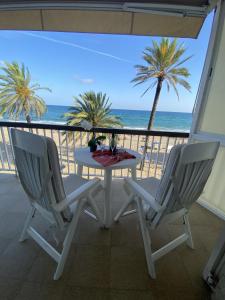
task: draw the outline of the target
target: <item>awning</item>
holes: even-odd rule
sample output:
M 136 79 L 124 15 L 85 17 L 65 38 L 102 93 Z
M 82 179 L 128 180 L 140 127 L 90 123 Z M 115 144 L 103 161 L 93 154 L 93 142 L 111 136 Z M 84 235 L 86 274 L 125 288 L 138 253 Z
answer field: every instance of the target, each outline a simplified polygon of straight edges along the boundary
M 9 0 L 0 2 L 0 29 L 25 30 L 62 31 L 102 33 L 137 35 L 149 35 L 179 37 L 189 37 L 193 38 L 197 37 L 206 16 L 211 8 L 206 0 L 191 0 L 181 1 L 175 0 L 166 2 L 162 0 L 154 1 L 132 1 L 127 2 L 123 1 L 50 1 L 39 1 L 27 0 L 25 1 Z

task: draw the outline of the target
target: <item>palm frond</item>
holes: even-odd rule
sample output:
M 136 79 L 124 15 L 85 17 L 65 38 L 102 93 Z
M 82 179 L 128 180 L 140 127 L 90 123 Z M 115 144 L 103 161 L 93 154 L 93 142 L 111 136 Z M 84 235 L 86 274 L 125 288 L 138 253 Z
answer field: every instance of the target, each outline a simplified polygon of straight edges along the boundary
M 142 65 L 135 65 L 136 75 L 131 81 L 136 86 L 145 83 L 149 83 L 148 87 L 141 96 L 145 95 L 145 94 L 155 86 L 157 81 L 154 79 L 159 79 L 163 82 L 165 81 L 168 93 L 171 85 L 179 99 L 179 95 L 177 85 L 181 85 L 186 89 L 190 91 L 190 84 L 183 78 L 188 78 L 190 74 L 187 68 L 183 67 L 179 67 L 189 60 L 193 56 L 189 56 L 185 58 L 182 58 L 186 50 L 183 43 L 178 44 L 178 39 L 162 38 L 160 42 L 153 40 L 151 47 L 146 47 L 143 53 L 143 59 L 146 64 Z
M 111 104 L 106 94 L 100 93 L 95 93 L 94 91 L 90 91 L 80 95 L 78 97 L 74 97 L 74 105 L 69 108 L 67 113 L 63 114 L 67 121 L 67 125 L 76 126 L 80 126 L 81 120 L 86 120 L 91 123 L 93 127 L 121 127 L 122 125 L 121 120 L 117 117 L 111 115 Z
M 0 70 L 4 73 L 0 75 L 0 115 L 7 113 L 11 117 L 17 119 L 22 114 L 25 116 L 30 115 L 33 111 L 38 118 L 46 112 L 46 106 L 44 100 L 38 95 L 35 93 L 39 90 L 46 90 L 50 92 L 52 91 L 46 87 L 41 87 L 39 84 L 31 82 L 31 75 L 29 69 L 23 64 L 20 65 L 16 62 L 9 63 L 5 62 L 3 67 L 0 68 Z

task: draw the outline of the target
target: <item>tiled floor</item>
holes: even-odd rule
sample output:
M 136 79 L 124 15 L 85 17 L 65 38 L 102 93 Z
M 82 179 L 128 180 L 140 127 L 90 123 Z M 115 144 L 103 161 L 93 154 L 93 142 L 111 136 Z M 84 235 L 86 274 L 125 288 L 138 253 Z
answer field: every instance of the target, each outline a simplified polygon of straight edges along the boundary
M 223 222 L 197 204 L 191 209 L 190 218 L 196 250 L 191 250 L 184 244 L 159 260 L 156 264 L 157 279 L 153 280 L 148 277 L 143 246 L 136 215 L 127 216 L 109 230 L 100 229 L 98 223 L 91 219 L 86 215 L 82 215 L 79 224 L 62 278 L 58 281 L 53 281 L 52 278 L 56 265 L 53 260 L 30 239 L 23 243 L 17 241 L 22 228 L 29 205 L 23 192 L 15 176 L 11 175 L 0 174 L 0 300 L 42 300 L 99 299 L 110 299 L 115 300 L 130 299 L 166 299 L 209 299 L 209 292 L 201 278 L 201 274 L 210 252 L 224 224 Z M 153 245 L 155 249 L 179 234 L 181 228 L 179 221 L 166 227 L 162 226 L 152 233 Z M 113 182 L 113 215 L 117 211 L 126 196 L 122 189 L 121 181 Z M 45 230 L 45 223 L 37 218 L 36 227 L 52 240 L 51 236 Z

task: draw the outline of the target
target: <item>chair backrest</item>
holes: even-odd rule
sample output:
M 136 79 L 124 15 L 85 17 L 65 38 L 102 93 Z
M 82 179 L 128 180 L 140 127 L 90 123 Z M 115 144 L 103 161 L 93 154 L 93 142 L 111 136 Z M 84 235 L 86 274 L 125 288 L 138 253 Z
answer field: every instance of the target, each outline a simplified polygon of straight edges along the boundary
M 60 170 L 57 148 L 53 140 L 49 138 L 40 136 L 27 132 L 15 129 L 11 129 L 11 136 L 15 158 L 16 165 L 21 183 L 32 205 L 36 207 L 37 209 L 40 208 L 40 212 L 46 216 L 51 215 L 54 220 L 59 226 L 63 226 L 63 224 L 71 219 L 71 213 L 69 209 L 66 210 L 61 213 L 57 213 L 53 208 L 54 204 L 58 203 L 66 198 Z
M 163 211 L 159 213 L 152 212 L 152 210 L 148 212 L 148 218 L 154 226 L 158 225 L 161 219 L 166 215 L 180 210 L 184 208 L 189 209 L 192 204 L 199 198 L 210 175 L 219 147 L 219 142 L 206 142 L 202 143 L 198 143 L 179 145 L 174 146 L 171 150 L 166 166 L 165 171 L 156 194 L 156 201 L 165 207 Z

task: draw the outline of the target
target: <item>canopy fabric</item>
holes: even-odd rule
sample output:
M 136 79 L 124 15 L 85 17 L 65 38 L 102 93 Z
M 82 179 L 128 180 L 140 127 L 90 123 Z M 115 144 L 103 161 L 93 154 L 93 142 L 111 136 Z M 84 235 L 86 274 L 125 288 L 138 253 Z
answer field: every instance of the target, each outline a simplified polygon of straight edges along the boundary
M 146 1 L 148 0 L 136 1 L 132 0 L 128 2 L 122 1 L 63 1 L 39 1 L 27 0 L 25 1 L 9 0 L 0 2 L 0 29 L 25 30 L 62 31 L 120 34 L 137 35 L 149 35 L 196 38 L 200 30 L 206 16 L 209 10 L 206 0 L 191 0 L 181 1 L 175 0 L 166 2 L 162 0 L 154 1 Z

